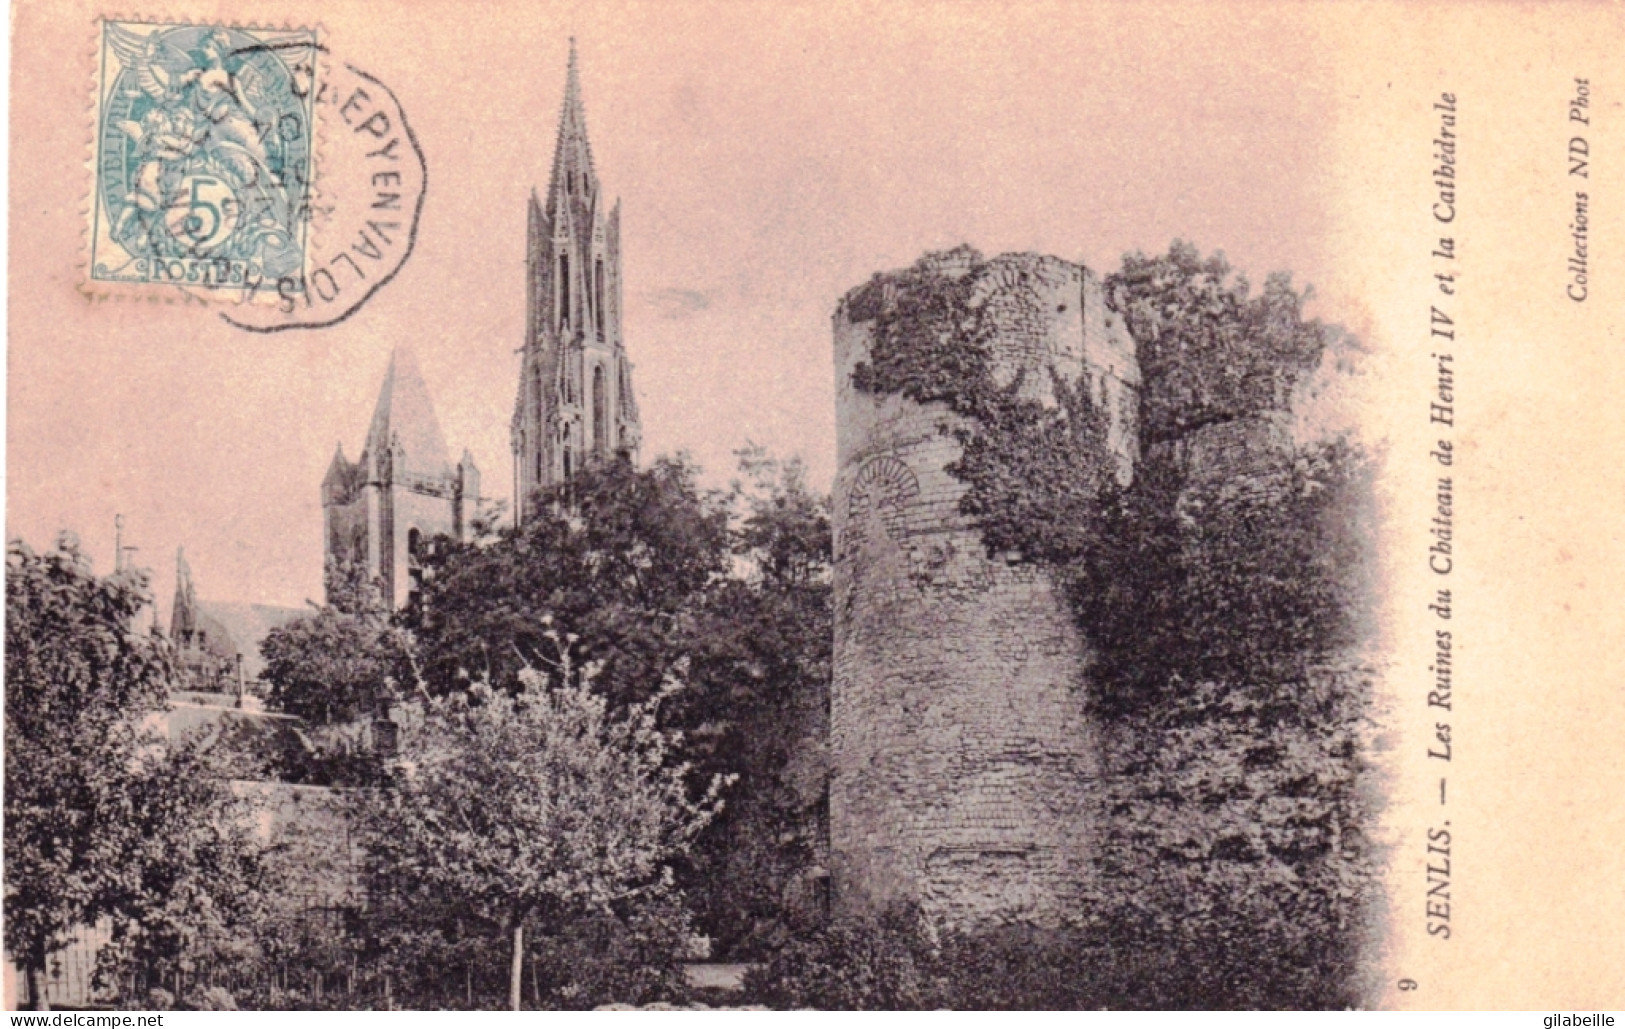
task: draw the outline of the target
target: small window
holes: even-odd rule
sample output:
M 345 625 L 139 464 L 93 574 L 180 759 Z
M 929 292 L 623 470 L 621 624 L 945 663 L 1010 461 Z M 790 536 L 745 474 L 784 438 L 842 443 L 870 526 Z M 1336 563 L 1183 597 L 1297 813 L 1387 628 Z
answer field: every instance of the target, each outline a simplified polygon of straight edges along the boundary
M 409 530 L 407 539 L 408 588 L 407 603 L 409 608 L 415 608 L 420 604 L 424 575 L 422 564 L 423 550 L 422 536 L 419 529 L 415 527 Z
M 605 285 L 603 261 L 599 258 L 595 263 L 595 284 L 594 303 L 598 335 L 602 338 L 605 331 L 605 314 L 604 307 Z
M 570 324 L 572 291 L 571 287 L 569 258 L 567 254 L 559 254 L 559 290 L 561 325 L 567 328 Z
M 600 460 L 607 456 L 609 436 L 607 393 L 602 365 L 595 365 L 593 370 L 592 389 L 592 398 L 593 444 L 595 455 Z

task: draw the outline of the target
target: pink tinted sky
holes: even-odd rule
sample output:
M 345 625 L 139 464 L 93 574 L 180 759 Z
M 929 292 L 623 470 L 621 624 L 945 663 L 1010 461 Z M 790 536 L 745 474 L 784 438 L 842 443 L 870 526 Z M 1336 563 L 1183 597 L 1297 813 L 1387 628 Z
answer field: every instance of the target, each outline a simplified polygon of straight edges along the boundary
M 1280 267 L 1311 283 L 1328 278 L 1326 141 L 1330 86 L 1308 12 L 1288 6 L 656 3 L 549 9 L 533 4 L 411 4 L 382 17 L 355 3 L 267 5 L 266 23 L 321 23 L 335 55 L 365 68 L 394 88 L 428 157 L 430 189 L 415 253 L 398 278 L 350 321 L 329 330 L 250 337 L 195 306 L 89 302 L 77 291 L 90 127 L 86 109 L 95 12 L 89 5 L 21 3 L 14 12 L 7 532 L 43 546 L 61 527 L 77 530 L 103 570 L 111 566 L 113 516 L 121 511 L 168 614 L 175 547 L 183 544 L 204 597 L 291 605 L 320 595 L 322 517 L 317 487 L 338 441 L 357 454 L 392 346 L 414 348 L 452 450 L 472 449 L 491 493 L 506 498 L 512 478 L 507 435 L 525 310 L 522 286 L 526 193 L 547 183 L 569 36 L 578 36 L 591 143 L 605 188 L 622 199 L 627 334 L 644 421 L 645 457 L 687 449 L 718 484 L 732 474 L 732 450 L 750 440 L 806 459 L 821 486 L 835 471 L 830 315 L 839 294 L 879 270 L 909 264 L 924 251 L 968 242 L 987 253 L 1035 249 L 1111 270 L 1126 250 L 1160 251 L 1176 236 L 1225 253 L 1255 280 Z M 1345 318 L 1331 295 L 1320 310 Z

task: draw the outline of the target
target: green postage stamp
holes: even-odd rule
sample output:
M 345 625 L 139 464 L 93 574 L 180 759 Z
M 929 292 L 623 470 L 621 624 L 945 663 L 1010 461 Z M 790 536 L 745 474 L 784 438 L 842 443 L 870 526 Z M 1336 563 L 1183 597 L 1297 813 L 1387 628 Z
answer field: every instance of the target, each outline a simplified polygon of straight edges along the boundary
M 106 20 L 101 22 L 89 270 L 92 283 L 164 283 L 240 297 L 268 282 L 304 282 L 314 156 L 313 133 L 317 40 L 314 30 L 255 30 L 227 26 Z

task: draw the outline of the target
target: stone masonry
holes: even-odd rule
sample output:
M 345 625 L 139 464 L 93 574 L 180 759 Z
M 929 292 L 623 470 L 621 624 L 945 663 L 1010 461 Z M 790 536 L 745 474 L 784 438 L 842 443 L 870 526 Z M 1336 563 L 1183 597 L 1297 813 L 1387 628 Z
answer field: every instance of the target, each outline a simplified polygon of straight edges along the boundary
M 1088 804 L 1098 767 L 1094 734 L 1084 711 L 1085 645 L 1062 598 L 1039 567 L 986 553 L 978 531 L 957 509 L 965 486 L 945 469 L 960 452 L 950 430 L 956 417 L 943 406 L 865 393 L 852 386 L 852 372 L 868 355 L 873 320 L 895 294 L 897 276 L 880 276 L 843 297 L 834 318 L 839 466 L 834 488 L 836 626 L 831 714 L 831 842 L 836 905 L 849 913 L 912 900 L 936 921 L 962 925 L 1001 921 L 1049 923 L 1075 903 L 1088 875 L 1092 841 Z M 968 248 L 925 257 L 920 267 L 929 275 L 977 275 L 976 300 L 994 320 L 995 375 L 1043 402 L 1055 404 L 1054 375 L 1087 387 L 1109 415 L 1108 438 L 1126 480 L 1136 459 L 1139 374 L 1133 339 L 1105 303 L 1098 278 L 1085 267 L 1051 257 L 1006 254 L 983 264 Z

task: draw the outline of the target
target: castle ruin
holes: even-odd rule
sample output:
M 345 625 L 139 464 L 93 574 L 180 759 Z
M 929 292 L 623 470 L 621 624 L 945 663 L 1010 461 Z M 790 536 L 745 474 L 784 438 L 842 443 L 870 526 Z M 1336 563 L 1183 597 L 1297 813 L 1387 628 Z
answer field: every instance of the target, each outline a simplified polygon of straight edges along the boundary
M 837 904 L 846 911 L 876 910 L 898 901 L 915 902 L 934 919 L 960 924 L 1015 920 L 1045 923 L 1075 904 L 1091 863 L 1090 787 L 1100 771 L 1097 748 L 1085 709 L 1085 644 L 1062 597 L 1041 569 L 1012 555 L 988 556 L 977 528 L 958 509 L 966 486 L 946 469 L 961 452 L 951 430 L 959 417 L 942 405 L 865 392 L 854 385 L 853 370 L 869 359 L 874 320 L 895 298 L 904 276 L 893 272 L 847 293 L 834 315 L 838 459 L 833 495 L 836 611 L 831 721 L 831 839 Z M 994 379 L 1048 405 L 1057 403 L 1056 378 L 1085 389 L 1106 418 L 1106 441 L 1126 481 L 1138 456 L 1139 373 L 1134 342 L 1120 318 L 1107 309 L 1099 277 L 1080 264 L 1028 254 L 1001 256 L 985 263 L 966 248 L 926 257 L 914 270 L 929 277 L 974 277 L 973 302 L 990 322 Z

